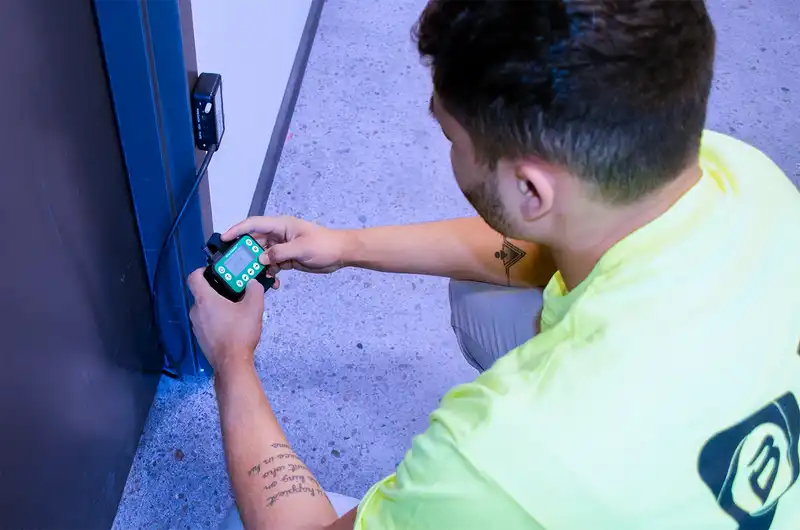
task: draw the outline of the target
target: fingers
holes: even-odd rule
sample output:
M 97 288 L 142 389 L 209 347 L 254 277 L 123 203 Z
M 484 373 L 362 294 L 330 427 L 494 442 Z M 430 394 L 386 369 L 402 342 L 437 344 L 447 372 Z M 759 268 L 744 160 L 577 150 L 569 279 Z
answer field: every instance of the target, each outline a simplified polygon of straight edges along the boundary
M 266 236 L 273 234 L 278 234 L 282 236 L 286 233 L 289 218 L 283 217 L 276 217 L 254 216 L 248 218 L 232 227 L 222 235 L 222 241 L 229 241 L 245 234 L 260 234 Z
M 194 298 L 198 299 L 205 295 L 210 291 L 216 294 L 215 292 L 203 275 L 205 268 L 201 267 L 190 274 L 187 279 L 187 284 Z
M 260 262 L 265 265 L 274 265 L 296 261 L 304 261 L 310 258 L 308 247 L 302 239 L 296 239 L 286 243 L 277 244 L 270 247 L 259 258 Z
M 263 312 L 264 302 L 264 297 L 265 291 L 262 285 L 257 280 L 252 280 L 247 283 L 244 299 L 241 301 L 249 307 L 258 308 Z
M 292 270 L 295 262 L 283 262 L 269 265 L 267 270 L 269 274 L 273 276 L 277 276 L 277 274 L 283 270 Z

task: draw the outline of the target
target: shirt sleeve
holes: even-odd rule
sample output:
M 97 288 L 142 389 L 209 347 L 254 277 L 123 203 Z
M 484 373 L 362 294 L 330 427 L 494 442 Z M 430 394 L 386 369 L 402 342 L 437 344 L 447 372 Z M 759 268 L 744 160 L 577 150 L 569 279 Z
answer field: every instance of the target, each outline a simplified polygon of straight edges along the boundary
M 475 382 L 454 388 L 442 401 L 441 407 L 432 414 L 429 428 L 413 440 L 412 446 L 394 474 L 372 487 L 360 504 L 354 530 L 393 530 L 397 529 L 438 530 L 446 528 L 471 529 L 502 528 L 512 530 L 518 528 L 533 530 L 542 528 L 530 515 L 518 505 L 490 475 L 480 469 L 470 457 L 474 439 L 481 436 L 492 402 L 485 388 Z M 485 439 L 478 446 L 485 446 Z

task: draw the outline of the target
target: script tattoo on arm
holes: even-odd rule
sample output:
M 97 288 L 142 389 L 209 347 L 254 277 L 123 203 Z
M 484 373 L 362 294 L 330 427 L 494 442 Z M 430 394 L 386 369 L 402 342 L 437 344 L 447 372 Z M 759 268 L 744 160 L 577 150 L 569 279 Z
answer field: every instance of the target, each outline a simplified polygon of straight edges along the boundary
M 266 503 L 269 508 L 282 499 L 295 495 L 326 496 L 320 485 L 313 476 L 310 471 L 293 452 L 284 452 L 270 457 L 253 466 L 248 472 L 248 476 L 254 479 L 265 481 L 263 489 L 266 493 Z M 272 448 L 292 450 L 287 444 L 273 443 Z
M 495 258 L 499 259 L 503 264 L 506 275 L 507 285 L 511 287 L 511 268 L 524 258 L 526 254 L 523 250 L 519 248 L 509 241 L 507 237 L 503 237 L 503 241 L 501 249 L 495 253 Z

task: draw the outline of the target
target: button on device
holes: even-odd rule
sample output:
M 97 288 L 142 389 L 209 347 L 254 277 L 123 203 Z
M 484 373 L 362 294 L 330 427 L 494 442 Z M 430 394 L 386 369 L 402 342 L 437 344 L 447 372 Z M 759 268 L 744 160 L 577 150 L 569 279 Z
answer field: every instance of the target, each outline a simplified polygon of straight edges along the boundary
M 247 272 L 251 277 L 254 276 L 255 273 L 253 269 L 251 268 L 247 270 Z
M 217 270 L 222 274 L 223 273 L 225 273 L 225 267 L 223 266 L 219 266 Z
M 253 270 L 254 268 L 257 272 L 261 267 L 259 263 L 254 263 L 253 266 Z
M 251 247 L 251 250 L 256 253 L 260 251 L 259 250 L 258 246 L 255 245 Z
M 251 239 L 247 239 L 246 238 L 245 243 L 248 246 L 252 246 L 253 244 L 252 240 Z
M 208 114 L 212 109 L 212 104 L 211 102 L 207 102 L 203 110 L 205 114 Z
M 244 274 L 241 276 L 243 281 L 247 281 L 251 278 L 246 274 Z
M 232 277 L 230 273 L 226 273 L 228 274 L 225 274 L 224 279 L 228 281 L 232 280 Z
M 237 280 L 236 285 L 241 288 L 244 285 L 242 280 Z

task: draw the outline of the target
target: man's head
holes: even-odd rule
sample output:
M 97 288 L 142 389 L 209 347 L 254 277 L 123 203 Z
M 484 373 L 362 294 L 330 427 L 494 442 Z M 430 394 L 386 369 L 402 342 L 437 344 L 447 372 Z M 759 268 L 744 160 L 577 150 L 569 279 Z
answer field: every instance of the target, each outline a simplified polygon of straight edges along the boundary
M 667 185 L 696 162 L 712 77 L 715 34 L 703 0 L 430 0 L 415 29 L 419 51 L 432 67 L 434 91 L 430 107 L 452 144 L 451 157 L 456 178 L 465 195 L 490 225 L 508 236 L 545 241 L 578 209 L 594 204 L 608 209 L 634 204 Z

